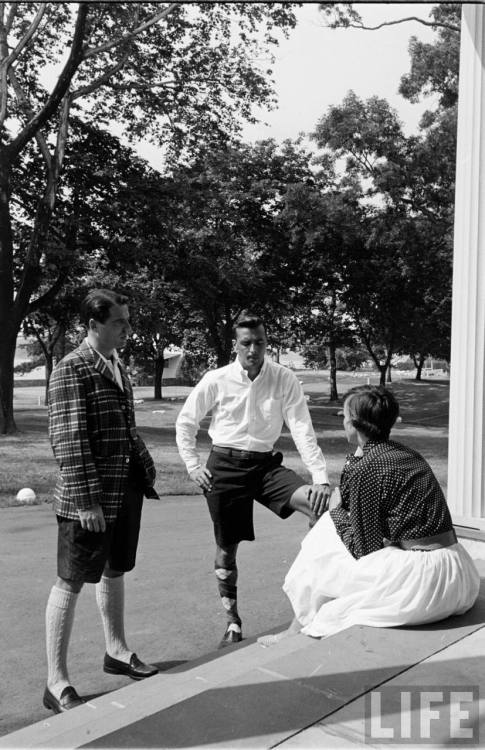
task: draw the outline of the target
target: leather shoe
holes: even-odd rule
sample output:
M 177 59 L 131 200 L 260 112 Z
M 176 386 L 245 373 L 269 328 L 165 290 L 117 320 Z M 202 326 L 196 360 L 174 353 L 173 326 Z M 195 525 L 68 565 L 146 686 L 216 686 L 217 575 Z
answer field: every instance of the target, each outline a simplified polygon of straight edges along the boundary
M 133 653 L 129 663 L 117 660 L 106 653 L 105 652 L 103 669 L 105 673 L 120 675 L 125 675 L 135 680 L 141 680 L 152 676 L 158 673 L 159 669 L 154 666 L 145 664 Z
M 43 698 L 43 705 L 47 708 L 52 710 L 56 713 L 62 713 L 84 704 L 86 702 L 80 697 L 72 686 L 68 686 L 63 689 L 59 699 L 56 698 L 46 686 Z
M 225 648 L 225 647 L 233 645 L 242 641 L 242 632 L 233 629 L 228 626 L 218 646 L 219 649 Z

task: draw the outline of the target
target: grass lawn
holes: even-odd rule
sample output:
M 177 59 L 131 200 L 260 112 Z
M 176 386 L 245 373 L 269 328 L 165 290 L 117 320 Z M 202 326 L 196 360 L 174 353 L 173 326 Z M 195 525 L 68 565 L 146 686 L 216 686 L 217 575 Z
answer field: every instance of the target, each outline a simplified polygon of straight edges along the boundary
M 43 388 L 35 389 L 19 389 L 15 392 L 16 420 L 20 432 L 13 436 L 0 436 L 1 473 L 0 478 L 0 507 L 16 505 L 15 496 L 20 488 L 27 486 L 35 490 L 39 503 L 49 502 L 56 477 L 57 469 L 47 436 L 47 410 L 38 403 L 43 394 Z M 448 382 L 401 380 L 391 385 L 401 405 L 402 422 L 396 426 L 393 435 L 395 439 L 412 446 L 422 453 L 431 465 L 442 485 L 446 490 L 448 403 Z M 188 478 L 175 446 L 174 423 L 184 400 L 166 399 L 160 402 L 151 399 L 151 388 L 137 388 L 134 396 L 145 400 L 136 407 L 138 428 L 154 458 L 158 473 L 156 488 L 162 495 L 192 495 L 199 492 Z M 342 417 L 338 414 L 339 406 L 328 403 L 328 372 L 301 371 L 297 373 L 309 398 L 309 404 L 316 433 L 328 464 L 331 483 L 338 483 L 339 476 L 348 447 L 343 434 Z M 276 447 L 284 452 L 286 465 L 307 476 L 289 433 L 285 429 Z M 341 395 L 349 388 L 366 382 L 366 376 L 340 373 L 338 382 Z M 210 443 L 207 433 L 209 419 L 203 421 L 199 435 L 199 445 L 203 456 L 207 455 Z M 371 374 L 371 382 L 377 382 L 376 376 Z

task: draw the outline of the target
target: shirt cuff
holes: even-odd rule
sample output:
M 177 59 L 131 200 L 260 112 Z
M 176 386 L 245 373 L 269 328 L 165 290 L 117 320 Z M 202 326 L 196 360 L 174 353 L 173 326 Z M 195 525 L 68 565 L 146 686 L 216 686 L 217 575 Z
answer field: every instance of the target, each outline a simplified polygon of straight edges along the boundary
M 189 475 L 195 470 L 201 467 L 201 465 L 200 460 L 196 459 L 193 459 L 186 462 L 186 466 L 187 472 Z
M 328 475 L 326 470 L 319 470 L 312 474 L 312 480 L 313 484 L 329 484 L 329 482 Z

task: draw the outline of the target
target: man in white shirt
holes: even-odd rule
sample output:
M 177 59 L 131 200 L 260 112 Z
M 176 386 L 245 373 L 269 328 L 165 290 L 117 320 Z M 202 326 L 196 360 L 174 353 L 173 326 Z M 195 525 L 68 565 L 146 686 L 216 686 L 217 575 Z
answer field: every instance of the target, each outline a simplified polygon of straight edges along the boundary
M 317 443 L 304 393 L 295 375 L 285 367 L 265 359 L 267 337 L 263 321 L 255 315 L 244 312 L 235 324 L 235 349 L 238 357 L 232 364 L 207 372 L 188 397 L 176 421 L 177 445 L 190 477 L 205 493 L 214 527 L 216 546 L 215 570 L 219 591 L 229 622 L 219 647 L 242 641 L 241 621 L 237 607 L 237 571 L 236 558 L 238 543 L 243 540 L 254 541 L 253 514 L 253 501 L 257 500 L 282 518 L 287 518 L 296 510 L 305 514 L 313 521 L 325 511 L 330 493 L 325 459 Z M 287 424 L 303 461 L 312 476 L 313 485 L 309 485 L 293 471 L 282 466 L 282 454 L 272 449 L 281 432 L 283 422 Z M 196 437 L 201 419 L 212 409 L 212 417 L 209 432 L 213 445 L 207 464 L 202 466 L 196 447 Z

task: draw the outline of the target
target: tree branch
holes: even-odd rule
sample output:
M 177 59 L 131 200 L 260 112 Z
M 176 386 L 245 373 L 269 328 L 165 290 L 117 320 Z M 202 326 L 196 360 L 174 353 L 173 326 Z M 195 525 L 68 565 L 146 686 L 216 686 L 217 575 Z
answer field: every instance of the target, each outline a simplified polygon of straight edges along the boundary
M 27 315 L 31 314 L 40 308 L 44 305 L 54 301 L 69 275 L 69 269 L 66 268 L 59 272 L 59 275 L 50 289 L 35 300 L 31 301 L 28 307 Z
M 11 160 L 17 156 L 28 141 L 32 139 L 36 133 L 50 118 L 54 114 L 69 88 L 72 79 L 83 58 L 83 44 L 89 3 L 82 1 L 79 5 L 75 28 L 69 56 L 55 86 L 43 108 L 30 121 L 9 146 L 6 150 Z
M 72 100 L 91 93 L 104 84 L 108 82 L 109 78 L 122 69 L 130 55 L 125 54 L 119 62 L 110 68 L 109 68 L 97 79 L 90 84 L 75 91 L 72 95 Z
M 384 22 L 375 26 L 366 26 L 362 24 L 350 23 L 344 27 L 355 28 L 365 30 L 372 30 L 370 31 L 378 30 L 384 27 L 403 23 L 411 21 L 415 21 L 429 27 L 436 28 L 443 28 L 454 31 L 460 32 L 460 27 L 453 24 L 449 24 L 438 22 L 424 21 L 426 20 L 413 16 L 396 20 Z
M 48 353 L 47 346 L 41 336 L 37 328 L 32 321 L 28 321 L 28 330 L 34 335 L 38 342 L 42 350 L 45 359 L 47 359 Z
M 6 118 L 7 112 L 8 88 L 7 67 L 2 67 L 0 74 L 0 128 L 4 123 Z
M 12 1 L 11 3 L 5 27 L 8 34 L 10 32 L 15 18 L 17 14 L 18 8 L 18 3 Z
M 7 111 L 8 89 L 7 67 L 5 65 L 1 65 L 0 74 L 0 126 L 2 126 L 6 118 Z M 5 5 L 2 1 L 1 6 L 0 31 L 0 59 L 3 60 L 8 57 L 8 33 L 4 24 Z
M 8 75 L 18 100 L 20 108 L 24 110 L 27 116 L 31 118 L 35 115 L 29 101 L 22 88 L 12 67 L 8 70 Z M 52 161 L 50 152 L 44 136 L 40 130 L 38 130 L 35 135 L 36 140 L 49 172 L 52 168 Z
M 97 47 L 86 50 L 84 54 L 84 59 L 87 59 L 95 55 L 109 50 L 118 45 L 135 37 L 155 24 L 160 20 L 168 16 L 179 5 L 178 1 L 170 4 L 168 7 L 137 27 L 127 34 L 121 36 Z
M 58 180 L 64 157 L 68 131 L 69 117 L 71 101 L 71 97 L 65 96 L 64 98 L 59 128 L 54 155 L 55 182 Z
M 26 32 L 15 48 L 10 54 L 2 63 L 4 65 L 9 66 L 17 59 L 36 31 L 46 10 L 47 4 L 42 2 L 34 18 Z
M 169 89 L 175 90 L 175 82 L 167 80 L 155 83 L 149 83 L 145 84 L 133 82 L 129 82 L 125 84 L 112 84 L 111 88 L 116 91 L 130 90 L 139 91 L 146 91 L 162 87 Z

